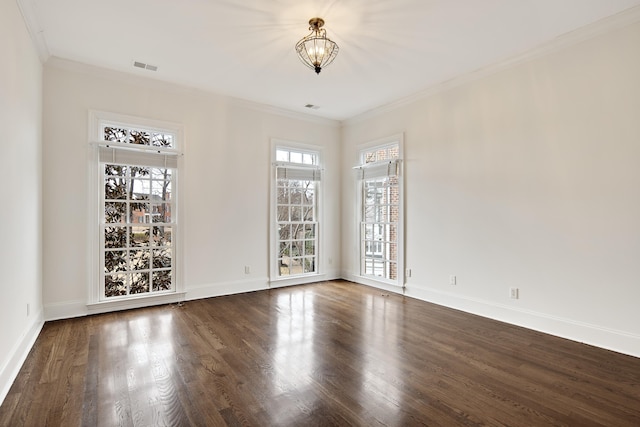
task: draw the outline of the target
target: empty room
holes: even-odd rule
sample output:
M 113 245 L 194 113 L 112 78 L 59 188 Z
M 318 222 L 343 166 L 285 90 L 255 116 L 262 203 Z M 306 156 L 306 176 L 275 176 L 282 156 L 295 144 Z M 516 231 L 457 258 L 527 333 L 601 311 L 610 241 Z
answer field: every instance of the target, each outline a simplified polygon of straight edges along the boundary
M 3 132 L 0 197 L 0 426 L 501 426 L 639 426 L 640 417 L 640 0 L 318 0 L 314 1 L 218 0 L 0 0 L 0 128 Z

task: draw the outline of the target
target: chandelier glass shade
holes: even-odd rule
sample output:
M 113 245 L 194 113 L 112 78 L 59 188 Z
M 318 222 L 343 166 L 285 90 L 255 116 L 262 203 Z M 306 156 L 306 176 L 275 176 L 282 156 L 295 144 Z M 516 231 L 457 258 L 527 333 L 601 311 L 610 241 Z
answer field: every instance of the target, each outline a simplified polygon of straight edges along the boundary
M 318 75 L 322 69 L 330 64 L 334 60 L 338 53 L 339 49 L 337 44 L 326 37 L 326 32 L 322 27 L 325 21 L 321 18 L 312 18 L 309 22 L 311 33 L 299 41 L 295 47 L 297 54 L 301 61 L 308 67 L 313 69 Z

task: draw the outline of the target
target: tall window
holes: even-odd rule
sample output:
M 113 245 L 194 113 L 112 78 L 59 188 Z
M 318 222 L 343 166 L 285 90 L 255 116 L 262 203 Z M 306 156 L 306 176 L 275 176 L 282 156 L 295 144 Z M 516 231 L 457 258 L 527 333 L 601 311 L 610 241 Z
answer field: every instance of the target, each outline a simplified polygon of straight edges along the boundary
M 402 284 L 404 278 L 402 274 L 402 242 L 400 238 L 402 234 L 401 208 L 400 147 L 398 141 L 389 144 L 372 147 L 361 151 L 361 164 L 359 168 L 361 197 L 360 226 L 360 275 L 395 284 Z
M 321 177 L 321 171 L 318 166 L 319 158 L 318 152 L 282 147 L 276 147 L 275 178 L 275 207 L 276 229 L 275 250 L 276 256 L 272 258 L 276 278 L 284 278 L 317 274 L 319 270 L 318 255 L 319 244 L 318 193 L 318 188 Z
M 175 131 L 105 120 L 101 120 L 98 127 L 98 174 L 100 193 L 99 223 L 100 269 L 99 300 L 103 301 L 172 293 L 176 290 L 176 270 L 175 241 L 177 232 L 176 183 L 178 168 L 177 136 Z

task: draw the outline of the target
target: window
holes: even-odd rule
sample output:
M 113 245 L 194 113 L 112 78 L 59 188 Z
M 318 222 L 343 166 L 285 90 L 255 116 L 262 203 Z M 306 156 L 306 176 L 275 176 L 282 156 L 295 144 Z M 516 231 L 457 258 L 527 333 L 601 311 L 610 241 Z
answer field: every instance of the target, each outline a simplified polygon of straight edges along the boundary
M 274 199 L 275 235 L 272 262 L 272 278 L 276 280 L 309 275 L 317 275 L 319 271 L 319 220 L 318 201 L 319 185 L 321 178 L 321 171 L 319 167 L 319 152 L 278 146 L 275 148 Z
M 402 285 L 404 280 L 403 269 L 402 245 L 403 225 L 401 213 L 402 203 L 402 188 L 400 176 L 400 142 L 396 141 L 360 150 L 361 164 L 358 168 L 360 187 L 360 210 L 359 214 L 360 250 L 360 275 L 391 284 L 398 284 Z
M 116 120 L 111 117 L 96 117 L 95 129 L 97 140 L 93 141 L 97 151 L 98 208 L 96 212 L 99 225 L 98 237 L 99 278 L 93 302 L 128 299 L 132 297 L 151 296 L 175 293 L 177 288 L 176 277 L 177 260 L 175 244 L 178 232 L 178 219 L 176 201 L 179 152 L 177 146 L 179 133 L 176 128 L 164 129 L 139 123 Z

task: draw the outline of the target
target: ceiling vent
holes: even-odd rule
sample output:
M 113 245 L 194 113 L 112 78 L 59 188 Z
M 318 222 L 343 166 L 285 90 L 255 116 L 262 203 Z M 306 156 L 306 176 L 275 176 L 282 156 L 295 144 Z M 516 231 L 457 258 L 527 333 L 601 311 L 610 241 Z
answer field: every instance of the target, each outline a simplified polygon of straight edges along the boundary
M 157 71 L 158 67 L 157 66 L 143 63 L 142 62 L 134 61 L 133 66 L 139 68 L 144 69 L 152 71 Z
M 316 110 L 320 108 L 321 107 L 313 104 L 307 104 L 306 103 L 305 108 L 313 109 L 311 110 Z

